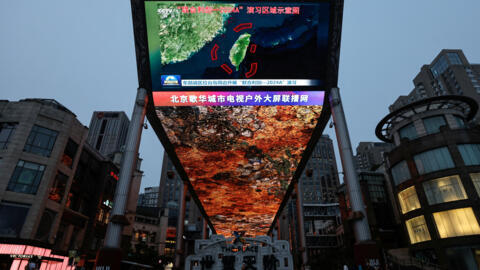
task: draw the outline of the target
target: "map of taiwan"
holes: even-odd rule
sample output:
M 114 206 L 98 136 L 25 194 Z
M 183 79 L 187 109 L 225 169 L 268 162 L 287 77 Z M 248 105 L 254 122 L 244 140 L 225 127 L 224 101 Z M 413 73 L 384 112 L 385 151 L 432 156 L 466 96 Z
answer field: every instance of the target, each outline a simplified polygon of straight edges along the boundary
M 244 59 L 246 54 L 247 49 L 250 43 L 250 39 L 251 35 L 247 33 L 245 33 L 240 36 L 235 43 L 231 49 L 229 58 L 231 62 L 236 68 L 237 72 L 238 70 L 240 65 Z

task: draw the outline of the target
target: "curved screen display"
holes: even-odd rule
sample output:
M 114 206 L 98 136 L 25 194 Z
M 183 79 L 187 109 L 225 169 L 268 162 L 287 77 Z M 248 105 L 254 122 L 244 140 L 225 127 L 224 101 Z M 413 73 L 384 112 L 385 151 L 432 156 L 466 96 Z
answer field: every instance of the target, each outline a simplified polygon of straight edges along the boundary
M 139 65 L 149 66 L 141 71 L 151 77 L 145 79 L 150 87 L 155 112 L 149 111 L 149 120 L 159 132 L 162 141 L 168 145 L 168 153 L 177 157 L 176 166 L 184 171 L 182 178 L 189 181 L 195 192 L 194 196 L 201 204 L 216 232 L 229 237 L 234 230 L 250 237 L 267 233 L 302 160 L 307 146 L 321 117 L 326 93 L 327 60 L 329 40 L 330 1 L 293 2 L 251 1 L 240 2 L 208 1 L 144 1 L 146 30 L 148 45 L 148 61 L 142 61 Z M 328 114 L 322 123 L 326 123 Z

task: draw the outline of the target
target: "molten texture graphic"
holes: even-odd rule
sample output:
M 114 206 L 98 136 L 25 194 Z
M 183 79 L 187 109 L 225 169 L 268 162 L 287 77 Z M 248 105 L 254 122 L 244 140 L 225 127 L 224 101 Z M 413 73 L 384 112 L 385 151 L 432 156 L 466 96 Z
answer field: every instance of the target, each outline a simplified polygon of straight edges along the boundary
M 195 191 L 217 232 L 230 237 L 233 231 L 244 231 L 247 237 L 266 234 L 278 209 L 313 131 L 321 114 L 322 106 L 245 106 L 241 107 L 221 106 L 198 106 L 194 107 L 157 107 L 156 112 Z

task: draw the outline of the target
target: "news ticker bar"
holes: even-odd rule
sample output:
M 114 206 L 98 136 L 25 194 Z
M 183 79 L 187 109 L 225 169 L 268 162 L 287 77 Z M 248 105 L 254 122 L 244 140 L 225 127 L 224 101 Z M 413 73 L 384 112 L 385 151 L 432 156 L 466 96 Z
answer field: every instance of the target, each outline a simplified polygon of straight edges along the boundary
M 182 79 L 180 83 L 182 87 L 188 87 L 221 86 L 233 86 L 231 87 L 240 86 L 244 87 L 247 86 L 314 86 L 319 84 L 319 80 L 297 79 L 278 79 L 280 80 L 272 79 L 273 80 L 265 79 L 205 79 L 207 80 L 199 79 Z
M 325 93 L 324 91 L 244 91 L 240 92 L 224 91 L 159 91 L 153 93 L 154 106 L 158 107 L 165 106 L 270 106 L 285 105 L 300 106 L 323 105 Z

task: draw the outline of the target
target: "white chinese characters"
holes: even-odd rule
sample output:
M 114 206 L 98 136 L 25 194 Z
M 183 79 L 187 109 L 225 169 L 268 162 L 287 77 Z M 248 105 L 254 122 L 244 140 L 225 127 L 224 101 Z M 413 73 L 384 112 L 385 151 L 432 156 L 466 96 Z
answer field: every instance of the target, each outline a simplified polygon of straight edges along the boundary
M 191 94 L 187 92 L 184 92 L 180 95 L 170 95 L 169 101 L 173 106 L 177 104 L 183 104 L 183 106 L 198 105 L 212 105 L 217 106 L 240 105 L 310 105 L 311 102 L 309 94 L 284 94 L 277 92 L 254 92 L 250 93 L 242 92 L 237 93 L 233 92 L 228 93 L 222 92 L 217 92 L 214 96 L 213 94 L 207 95 L 199 95 Z

